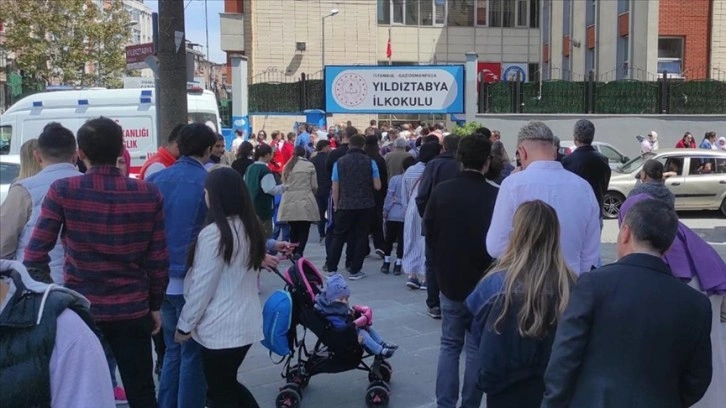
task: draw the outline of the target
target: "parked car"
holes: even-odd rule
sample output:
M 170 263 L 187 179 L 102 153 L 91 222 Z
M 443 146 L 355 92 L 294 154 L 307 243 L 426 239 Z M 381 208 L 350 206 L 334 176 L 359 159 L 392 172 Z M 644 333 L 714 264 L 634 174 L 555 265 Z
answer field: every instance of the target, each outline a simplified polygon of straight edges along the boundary
M 593 147 L 607 158 L 611 169 L 615 170 L 631 159 L 614 146 L 608 143 L 596 141 L 592 142 Z M 559 154 L 568 155 L 577 148 L 573 141 L 562 141 L 560 145 Z
M 18 177 L 20 170 L 20 159 L 19 155 L 0 155 L 0 204 L 5 201 L 11 183 Z
M 655 152 L 651 152 L 635 158 L 613 171 L 608 188 L 603 200 L 603 217 L 608 218 L 617 218 L 621 205 L 640 180 L 640 175 L 644 162 L 650 159 L 654 159 L 664 163 L 665 173 L 672 172 L 670 176 L 665 179 L 665 184 L 674 194 L 676 198 L 675 205 L 677 211 L 706 210 L 719 210 L 726 217 L 726 152 L 722 151 L 698 149 L 663 149 Z

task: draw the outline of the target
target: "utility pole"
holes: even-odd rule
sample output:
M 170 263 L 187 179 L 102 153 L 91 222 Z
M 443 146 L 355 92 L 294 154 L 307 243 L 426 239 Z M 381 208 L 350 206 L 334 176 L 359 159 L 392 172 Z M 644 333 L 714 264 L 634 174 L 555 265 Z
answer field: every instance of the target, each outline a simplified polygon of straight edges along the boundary
M 158 4 L 159 14 L 159 26 L 157 55 L 159 63 L 159 86 L 158 97 L 159 103 L 156 107 L 159 125 L 157 129 L 158 134 L 157 140 L 159 145 L 164 145 L 171 130 L 178 124 L 184 124 L 188 121 L 187 98 L 186 47 L 184 43 L 185 34 L 184 7 L 184 2 L 179 0 L 159 0 Z

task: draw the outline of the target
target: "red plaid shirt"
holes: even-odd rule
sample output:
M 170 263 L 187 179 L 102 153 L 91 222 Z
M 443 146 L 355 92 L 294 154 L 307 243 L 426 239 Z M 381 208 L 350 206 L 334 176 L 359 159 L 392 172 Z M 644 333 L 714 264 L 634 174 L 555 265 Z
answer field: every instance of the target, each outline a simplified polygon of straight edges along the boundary
M 157 188 L 150 184 L 122 176 L 117 168 L 110 166 L 94 166 L 85 175 L 59 180 L 52 184 L 43 203 L 40 216 L 29 243 L 25 250 L 24 262 L 27 267 L 46 268 L 50 259 L 48 253 L 54 246 L 59 233 L 65 250 L 64 274 L 66 286 L 86 296 L 91 301 L 91 314 L 99 321 L 115 321 L 139 318 L 160 309 L 168 280 L 168 256 L 165 232 L 162 197 Z

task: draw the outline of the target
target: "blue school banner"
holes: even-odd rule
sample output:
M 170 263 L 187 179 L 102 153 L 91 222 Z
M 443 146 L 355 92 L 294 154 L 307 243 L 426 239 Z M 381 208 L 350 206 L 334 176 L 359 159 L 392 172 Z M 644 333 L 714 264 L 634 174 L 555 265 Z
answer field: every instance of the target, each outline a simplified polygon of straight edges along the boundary
M 400 66 L 374 66 L 325 66 L 326 113 L 360 113 L 367 114 L 408 113 L 447 113 L 452 114 L 464 112 L 464 65 L 422 65 Z

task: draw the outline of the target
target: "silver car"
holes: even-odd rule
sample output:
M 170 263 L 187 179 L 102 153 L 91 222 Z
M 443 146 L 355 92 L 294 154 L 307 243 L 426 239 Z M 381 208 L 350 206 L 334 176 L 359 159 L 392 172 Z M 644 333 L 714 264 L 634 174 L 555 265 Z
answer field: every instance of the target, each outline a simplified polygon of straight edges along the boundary
M 610 168 L 614 170 L 618 168 L 629 161 L 631 159 L 614 146 L 605 142 L 593 141 L 592 145 L 597 151 L 605 156 L 608 160 Z M 564 155 L 568 155 L 577 149 L 573 141 L 562 141 L 558 152 Z
M 701 210 L 719 210 L 726 217 L 726 151 L 695 149 L 664 149 L 642 155 L 631 160 L 613 171 L 607 192 L 603 200 L 603 217 L 608 218 L 617 218 L 621 205 L 639 181 L 640 175 L 644 162 L 650 159 L 654 159 L 663 163 L 665 168 L 664 173 L 671 174 L 665 181 L 665 185 L 674 193 L 676 210 L 680 211 Z

